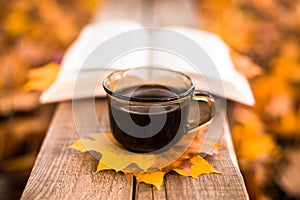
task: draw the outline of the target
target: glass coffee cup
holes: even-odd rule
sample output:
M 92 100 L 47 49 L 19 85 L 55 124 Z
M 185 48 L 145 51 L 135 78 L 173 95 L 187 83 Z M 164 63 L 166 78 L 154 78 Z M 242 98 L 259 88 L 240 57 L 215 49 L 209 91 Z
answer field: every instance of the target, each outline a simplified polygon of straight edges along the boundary
M 167 69 L 154 67 L 140 67 L 132 69 L 122 70 L 114 72 L 104 79 L 103 86 L 107 94 L 107 98 L 111 131 L 114 137 L 122 146 L 131 151 L 145 153 L 162 151 L 166 150 L 178 142 L 182 136 L 192 130 L 210 121 L 214 114 L 214 98 L 208 93 L 195 91 L 194 84 L 191 78 L 183 73 Z M 191 102 L 198 102 L 200 111 L 204 107 L 199 105 L 205 103 L 207 112 L 204 118 L 200 118 L 195 120 L 190 120 Z

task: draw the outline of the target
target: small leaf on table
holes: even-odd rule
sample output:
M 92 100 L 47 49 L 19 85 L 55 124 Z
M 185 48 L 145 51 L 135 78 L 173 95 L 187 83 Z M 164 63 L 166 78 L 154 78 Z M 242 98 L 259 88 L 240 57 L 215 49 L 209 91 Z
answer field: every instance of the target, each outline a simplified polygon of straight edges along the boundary
M 170 171 L 174 171 L 183 176 L 189 176 L 196 178 L 202 174 L 213 173 L 220 173 L 203 158 L 199 155 L 203 142 L 201 135 L 208 128 L 203 128 L 196 131 L 192 140 L 192 141 L 183 153 L 177 159 L 166 166 L 158 169 L 155 164 L 163 162 L 167 159 L 168 154 L 176 153 L 181 145 L 184 145 L 188 142 L 183 141 L 183 143 L 177 142 L 180 144 L 167 150 L 167 154 L 161 153 L 163 155 L 151 154 L 141 154 L 130 152 L 126 150 L 122 150 L 121 146 L 113 138 L 111 133 L 97 133 L 89 134 L 87 138 L 83 138 L 75 141 L 69 147 L 81 152 L 92 151 L 100 152 L 101 156 L 97 168 L 96 172 L 113 169 L 117 172 L 122 171 L 128 180 L 135 176 L 138 183 L 142 182 L 154 185 L 158 190 L 163 183 L 164 175 Z M 121 148 L 112 148 L 112 144 L 116 145 Z M 214 148 L 215 154 L 218 154 L 218 148 Z M 113 166 L 110 166 L 106 163 L 113 163 Z M 183 137 L 183 140 L 191 138 Z M 218 143 L 215 147 L 219 147 Z

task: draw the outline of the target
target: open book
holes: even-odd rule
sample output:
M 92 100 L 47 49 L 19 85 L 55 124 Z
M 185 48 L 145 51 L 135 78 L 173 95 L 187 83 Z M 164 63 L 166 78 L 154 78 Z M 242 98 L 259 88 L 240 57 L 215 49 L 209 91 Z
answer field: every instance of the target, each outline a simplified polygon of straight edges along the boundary
M 195 29 L 184 27 L 163 27 L 165 29 L 174 31 L 190 39 L 202 48 L 210 58 L 219 74 L 217 75 L 208 73 L 204 69 L 200 77 L 198 71 L 187 61 L 178 56 L 165 51 L 155 51 L 147 49 L 131 52 L 122 56 L 110 63 L 109 70 L 101 61 L 96 59 L 87 63 L 94 63 L 84 67 L 87 59 L 95 49 L 113 37 L 131 30 L 144 29 L 142 25 L 136 22 L 124 20 L 113 20 L 108 21 L 93 23 L 84 28 L 78 38 L 66 53 L 63 59 L 60 72 L 52 86 L 41 95 L 40 102 L 47 103 L 68 100 L 75 98 L 84 98 L 91 97 L 91 90 L 96 91 L 95 96 L 101 97 L 105 95 L 102 85 L 99 83 L 96 89 L 90 80 L 97 79 L 101 82 L 103 78 L 114 70 L 132 68 L 148 65 L 158 66 L 165 66 L 171 69 L 185 73 L 193 78 L 197 90 L 204 90 L 209 89 L 210 93 L 248 105 L 254 105 L 254 99 L 251 90 L 247 81 L 243 76 L 236 71 L 232 62 L 227 45 L 216 35 Z M 85 79 L 81 83 L 80 91 L 76 91 L 77 96 L 74 96 L 74 89 L 79 72 L 81 79 Z M 138 40 L 144 40 L 151 41 L 151 34 L 141 34 Z M 99 78 L 95 71 L 99 72 L 103 69 L 103 76 Z M 222 81 L 222 88 L 213 82 L 218 82 Z M 190 52 L 195 56 L 198 52 Z M 202 65 L 203 69 L 208 66 Z M 102 57 L 99 54 L 97 58 Z

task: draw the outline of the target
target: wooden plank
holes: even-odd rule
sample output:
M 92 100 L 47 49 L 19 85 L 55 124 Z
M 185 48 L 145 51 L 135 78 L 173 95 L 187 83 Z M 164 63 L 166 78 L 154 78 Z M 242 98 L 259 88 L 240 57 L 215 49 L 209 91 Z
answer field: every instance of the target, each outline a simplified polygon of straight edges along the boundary
M 154 200 L 160 200 L 167 199 L 167 193 L 165 183 L 164 183 L 159 190 L 157 189 L 153 186 L 151 187 L 152 189 L 152 196 Z M 140 199 L 142 199 L 141 197 Z
M 136 186 L 136 192 L 135 199 L 151 200 L 153 199 L 152 186 L 146 185 L 145 183 L 141 183 Z
M 152 186 L 141 183 L 137 189 L 133 183 L 128 182 L 122 174 L 111 171 L 106 171 L 94 174 L 98 160 L 88 153 L 79 153 L 74 150 L 67 148 L 72 142 L 78 138 L 73 120 L 71 102 L 60 104 L 36 162 L 23 194 L 22 199 L 38 199 L 42 198 L 53 199 L 66 199 L 75 197 L 81 199 L 103 199 L 107 198 L 112 199 L 128 199 L 132 197 L 134 189 L 136 199 L 193 199 L 197 198 L 206 199 L 229 199 L 233 198 L 244 199 L 248 198 L 245 186 L 241 175 L 237 166 L 232 160 L 227 144 L 227 140 L 222 139 L 221 157 L 213 158 L 209 156 L 208 161 L 220 171 L 224 174 L 220 175 L 216 174 L 202 175 L 197 179 L 180 176 L 175 173 L 166 174 L 165 183 L 159 191 Z M 96 103 L 96 111 L 99 121 L 101 127 L 104 132 L 108 131 L 107 107 L 105 100 L 98 100 Z M 81 125 L 86 131 L 86 133 L 99 132 L 90 115 L 85 115 L 86 120 L 83 121 Z M 80 111 L 84 116 L 88 106 L 92 102 L 85 100 L 79 102 Z
M 57 110 L 50 128 L 41 149 L 23 194 L 22 199 L 86 199 L 132 199 L 132 183 L 128 182 L 125 177 L 120 173 L 116 173 L 112 171 L 106 171 L 95 173 L 97 165 L 97 159 L 88 153 L 80 153 L 67 147 L 78 138 L 73 119 L 71 103 L 61 103 Z M 87 117 L 87 127 L 91 127 L 87 131 L 95 132 L 95 125 L 88 124 L 88 115 Z M 106 102 L 100 101 L 97 105 L 103 108 L 106 108 L 105 103 Z M 107 115 L 105 109 L 104 110 L 103 115 Z M 81 106 L 84 112 L 85 107 Z M 97 109 L 99 112 L 103 109 Z

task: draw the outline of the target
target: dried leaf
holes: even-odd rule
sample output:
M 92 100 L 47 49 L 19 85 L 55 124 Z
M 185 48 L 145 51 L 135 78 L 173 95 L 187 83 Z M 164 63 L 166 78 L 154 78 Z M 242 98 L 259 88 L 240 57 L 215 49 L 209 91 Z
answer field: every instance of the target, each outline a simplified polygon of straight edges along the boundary
M 106 135 L 111 135 L 111 133 L 104 134 L 90 134 L 88 138 L 81 139 L 74 142 L 70 147 L 75 149 L 81 152 L 91 151 L 95 151 L 101 153 L 102 157 L 101 158 L 102 163 L 114 163 L 113 169 L 118 172 L 126 169 L 131 163 L 135 163 L 140 170 L 147 171 L 154 163 L 154 156 L 150 154 L 146 155 L 125 151 L 115 148 L 111 148 L 111 143 L 107 140 Z M 111 168 L 113 166 L 108 166 Z
M 179 158 L 167 166 L 160 169 L 155 170 L 155 163 L 159 163 L 168 158 L 164 155 L 142 154 L 135 153 L 114 149 L 116 148 L 111 148 L 111 142 L 116 143 L 111 133 L 90 134 L 89 137 L 74 141 L 69 147 L 77 150 L 81 152 L 94 151 L 101 153 L 101 158 L 98 163 L 97 172 L 111 169 L 124 172 L 127 179 L 130 180 L 132 176 L 135 176 L 138 182 L 142 182 L 154 185 L 158 190 L 163 182 L 164 175 L 172 170 L 183 176 L 190 176 L 195 178 L 204 173 L 220 173 L 215 169 L 204 159 L 198 154 L 203 142 L 199 136 L 206 128 L 198 131 L 191 144 Z M 177 149 L 169 150 L 169 153 L 174 153 Z M 105 163 L 114 163 L 113 166 L 109 166 Z M 107 137 L 112 140 L 108 142 Z M 185 144 L 184 140 L 183 144 Z
M 99 161 L 96 172 L 107 170 L 110 170 L 111 168 L 100 162 Z
M 136 177 L 138 184 L 139 182 L 143 182 L 145 183 L 154 185 L 157 189 L 160 189 L 161 185 L 163 184 L 164 176 L 166 173 L 167 172 L 157 171 L 153 171 L 155 172 L 142 173 L 138 174 L 134 174 L 135 178 Z
M 218 171 L 213 167 L 203 158 L 198 155 L 196 156 L 194 156 L 191 160 L 193 164 L 192 164 L 191 168 L 190 173 L 187 173 L 186 170 L 177 169 L 173 169 L 179 174 L 185 176 L 192 176 L 190 177 L 196 178 L 202 174 L 215 173 L 221 173 Z
M 174 171 L 183 176 L 190 176 L 194 178 L 196 178 L 203 174 L 214 173 L 221 173 L 218 171 L 208 163 L 205 159 L 201 157 L 197 154 L 192 154 L 188 152 L 187 152 L 180 158 L 169 166 L 158 171 L 149 172 L 145 173 L 135 173 L 133 174 L 137 179 L 138 182 L 143 182 L 145 183 L 154 185 L 159 190 L 163 182 L 164 175 L 170 171 Z

